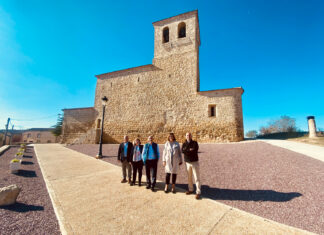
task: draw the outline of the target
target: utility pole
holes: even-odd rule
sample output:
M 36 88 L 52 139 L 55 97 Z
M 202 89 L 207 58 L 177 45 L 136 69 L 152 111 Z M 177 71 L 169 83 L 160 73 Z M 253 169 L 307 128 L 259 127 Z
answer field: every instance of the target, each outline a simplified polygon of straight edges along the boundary
M 10 119 L 11 118 L 8 118 L 6 126 L 6 129 L 4 137 L 3 144 L 4 146 L 6 143 L 6 139 L 9 125 Z
M 13 137 L 13 133 L 14 125 L 12 125 L 12 129 L 9 142 L 9 145 L 11 145 L 12 137 Z

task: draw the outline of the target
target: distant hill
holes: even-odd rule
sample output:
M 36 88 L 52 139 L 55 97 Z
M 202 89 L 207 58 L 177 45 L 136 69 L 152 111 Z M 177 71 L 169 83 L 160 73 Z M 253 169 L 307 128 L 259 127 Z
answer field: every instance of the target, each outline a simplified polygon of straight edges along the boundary
M 281 132 L 277 133 L 274 133 L 262 135 L 257 136 L 256 138 L 259 139 L 281 139 L 283 140 L 291 138 L 295 138 L 302 137 L 309 134 L 307 133 L 309 132 Z

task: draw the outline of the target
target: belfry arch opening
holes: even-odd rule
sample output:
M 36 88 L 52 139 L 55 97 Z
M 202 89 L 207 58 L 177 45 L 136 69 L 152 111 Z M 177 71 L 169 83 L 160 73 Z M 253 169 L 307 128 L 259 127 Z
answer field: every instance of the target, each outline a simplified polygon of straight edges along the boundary
M 169 28 L 167 27 L 166 26 L 163 30 L 163 43 L 165 43 L 169 42 Z
M 178 28 L 178 38 L 182 38 L 186 37 L 186 24 L 184 22 L 180 22 L 182 23 L 179 23 Z

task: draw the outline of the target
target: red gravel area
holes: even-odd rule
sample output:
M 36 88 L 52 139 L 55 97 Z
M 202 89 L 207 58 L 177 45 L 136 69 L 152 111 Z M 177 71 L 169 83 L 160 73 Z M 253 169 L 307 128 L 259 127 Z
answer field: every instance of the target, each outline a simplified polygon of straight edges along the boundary
M 54 212 L 50 198 L 47 191 L 45 183 L 34 152 L 33 147 L 27 147 L 22 164 L 22 170 L 20 170 L 18 174 L 11 174 L 9 171 L 9 161 L 14 158 L 14 156 L 18 149 L 17 147 L 12 147 L 0 156 L 0 187 L 3 187 L 15 184 L 22 189 L 17 199 L 17 203 L 13 205 L 0 207 L 0 234 L 50 234 L 52 235 L 61 234 L 59 228 L 58 222 Z
M 246 143 L 224 144 L 201 144 L 199 156 L 202 186 L 202 196 L 269 219 L 292 226 L 324 235 L 324 163 L 318 160 L 281 148 L 262 142 L 244 142 Z M 117 155 L 118 145 L 111 145 L 105 144 L 103 147 L 103 160 L 117 165 L 121 165 L 117 161 Z M 98 145 L 92 145 L 74 145 L 68 147 L 94 157 L 98 151 Z M 184 166 L 181 166 L 177 181 L 179 187 L 187 188 L 187 174 Z M 158 170 L 158 179 L 163 181 L 165 176 L 163 167 L 160 159 Z M 160 144 L 161 155 L 164 147 Z

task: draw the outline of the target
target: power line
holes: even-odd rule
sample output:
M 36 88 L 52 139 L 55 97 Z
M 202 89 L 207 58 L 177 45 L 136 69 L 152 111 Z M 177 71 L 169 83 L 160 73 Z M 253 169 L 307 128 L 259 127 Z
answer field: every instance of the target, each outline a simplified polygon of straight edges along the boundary
M 12 118 L 11 120 L 10 118 L 9 125 L 11 125 L 12 128 L 14 125 L 12 122 Z M 9 127 L 8 126 L 8 128 L 9 128 Z
M 44 117 L 29 119 L 13 119 L 11 120 L 18 121 L 36 121 L 44 119 L 49 119 L 53 117 L 58 115 L 59 114 L 55 114 L 53 115 Z

